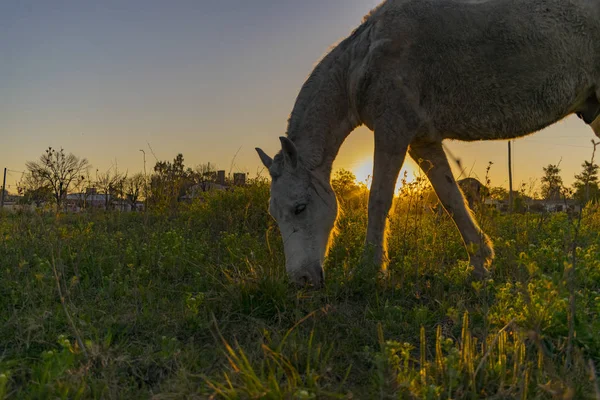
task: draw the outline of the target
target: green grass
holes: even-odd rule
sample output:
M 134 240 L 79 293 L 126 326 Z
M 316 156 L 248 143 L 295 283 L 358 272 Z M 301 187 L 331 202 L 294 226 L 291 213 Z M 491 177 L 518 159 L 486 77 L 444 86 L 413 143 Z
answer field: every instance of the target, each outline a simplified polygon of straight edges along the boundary
M 105 213 L 57 216 L 29 214 L 0 216 L 0 398 L 8 398 L 273 398 L 420 398 L 427 399 L 498 398 L 596 398 L 600 360 L 600 209 L 586 210 L 581 222 L 564 214 L 542 215 L 479 215 L 484 227 L 495 242 L 497 255 L 492 279 L 482 283 L 470 281 L 466 255 L 455 227 L 447 216 L 422 211 L 418 198 L 405 199 L 392 215 L 389 276 L 384 279 L 360 263 L 366 224 L 365 201 L 354 201 L 339 219 L 340 234 L 335 241 L 326 267 L 326 287 L 319 291 L 294 289 L 286 279 L 280 233 L 267 213 L 268 187 L 261 183 L 230 193 L 216 193 L 203 204 L 194 204 L 175 213 L 161 215 Z

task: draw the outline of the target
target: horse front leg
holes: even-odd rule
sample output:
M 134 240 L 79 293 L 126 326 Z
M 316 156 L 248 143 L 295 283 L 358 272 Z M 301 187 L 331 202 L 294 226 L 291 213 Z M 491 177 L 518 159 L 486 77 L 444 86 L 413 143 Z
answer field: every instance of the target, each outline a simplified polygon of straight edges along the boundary
M 486 234 L 481 230 L 470 211 L 463 195 L 453 175 L 445 153 L 440 142 L 427 143 L 411 143 L 409 153 L 426 174 L 430 181 L 442 205 L 452 218 L 462 237 L 470 258 L 470 262 L 474 269 L 473 274 L 475 278 L 482 279 L 488 275 L 488 268 L 491 264 L 494 257 L 494 253 L 492 243 Z
M 366 241 L 365 255 L 372 257 L 372 261 L 385 272 L 387 268 L 388 259 L 386 249 L 386 228 L 388 215 L 393 199 L 395 185 L 407 152 L 409 140 L 394 136 L 393 132 L 379 131 L 375 128 L 375 145 L 373 177 L 370 192 L 368 211 L 368 223 Z

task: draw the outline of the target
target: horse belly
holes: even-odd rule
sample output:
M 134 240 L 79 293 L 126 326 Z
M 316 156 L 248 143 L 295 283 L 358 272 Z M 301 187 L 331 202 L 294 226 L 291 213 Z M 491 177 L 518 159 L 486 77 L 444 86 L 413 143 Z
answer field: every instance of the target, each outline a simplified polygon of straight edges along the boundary
M 443 127 L 439 129 L 440 135 L 443 139 L 453 139 L 463 141 L 504 140 L 517 138 L 529 135 L 545 128 L 563 118 L 559 118 L 544 121 L 524 118 L 512 118 L 508 117 L 496 119 L 490 118 L 481 119 L 478 117 L 474 117 L 470 120 L 453 126 Z
M 480 102 L 472 105 L 466 104 L 445 107 L 443 111 L 438 111 L 433 119 L 433 127 L 444 138 L 455 139 L 465 141 L 513 139 L 531 134 L 557 122 L 570 114 L 567 110 L 573 105 L 568 102 L 552 107 L 532 101 L 525 104 L 516 101 L 512 104 L 490 103 Z M 440 108 L 445 106 L 441 103 Z
M 429 79 L 423 90 L 423 106 L 427 109 L 434 126 L 444 137 L 466 141 L 483 140 L 495 140 L 517 138 L 540 130 L 564 118 L 575 111 L 579 104 L 594 85 L 587 74 L 572 73 L 573 69 L 562 69 L 558 71 L 550 63 L 535 69 L 526 68 L 513 70 L 511 74 L 504 70 L 471 71 L 470 75 L 463 72 L 469 69 L 460 69 L 442 81 Z

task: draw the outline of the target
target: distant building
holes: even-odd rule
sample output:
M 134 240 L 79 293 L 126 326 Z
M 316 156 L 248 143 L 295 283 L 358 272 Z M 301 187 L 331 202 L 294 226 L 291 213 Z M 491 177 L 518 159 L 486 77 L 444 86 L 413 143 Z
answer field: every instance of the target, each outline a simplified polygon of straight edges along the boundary
M 224 170 L 221 170 L 217 171 L 217 178 L 216 183 L 224 187 L 225 185 L 225 172 Z
M 182 201 L 190 202 L 196 199 L 204 200 L 203 197 L 204 193 L 216 191 L 230 191 L 236 186 L 244 186 L 246 183 L 246 173 L 233 173 L 233 181 L 228 184 L 224 170 L 219 170 L 216 174 L 214 182 L 204 182 L 196 184 L 189 188 L 187 194 L 181 197 Z
M 218 191 L 225 191 L 230 190 L 228 186 L 217 183 L 209 182 L 207 183 L 197 184 L 190 187 L 185 195 L 180 198 L 183 201 L 190 202 L 195 199 L 199 199 L 203 200 L 203 194 L 207 192 Z
M 84 208 L 104 208 L 108 205 L 111 205 L 112 200 L 112 196 L 108 194 L 98 194 L 94 188 L 93 190 L 88 190 L 84 193 L 72 193 L 67 195 L 66 200 L 67 209 L 71 209 L 75 210 L 77 208 L 83 209 Z
M 572 199 L 553 199 L 551 200 L 532 200 L 528 202 L 528 211 L 532 211 L 561 212 L 573 212 L 577 213 L 581 211 L 581 207 L 580 203 L 576 200 Z
M 109 194 L 99 194 L 95 188 L 87 188 L 85 193 L 76 193 L 68 194 L 66 198 L 66 207 L 67 211 L 80 212 L 86 209 L 108 209 L 125 212 L 138 211 L 142 211 L 144 208 L 144 203 L 140 201 L 136 202 L 133 206 L 128 200 L 116 197 Z
M 562 212 L 577 213 L 581 211 L 581 206 L 577 200 L 571 199 L 551 199 L 547 200 L 541 199 L 535 199 L 525 196 L 522 203 L 522 211 L 533 212 Z M 495 209 L 501 212 L 509 212 L 509 203 L 507 199 L 500 200 L 496 199 L 485 199 L 484 203 L 487 207 Z
M 517 212 L 562 212 L 577 213 L 581 211 L 581 206 L 577 200 L 560 198 L 554 197 L 550 199 L 541 200 L 532 198 L 519 192 L 513 191 L 513 206 Z M 495 209 L 501 212 L 509 212 L 509 203 L 508 199 L 499 199 L 489 198 L 489 189 L 475 178 L 465 178 L 457 182 L 466 198 L 469 206 L 472 210 L 476 209 L 478 205 L 482 204 L 489 209 Z M 424 196 L 429 207 L 436 211 L 441 212 L 442 208 L 432 190 L 428 190 Z
M 12 211 L 10 212 L 19 211 L 30 211 L 35 209 L 35 205 L 23 204 L 23 196 L 10 194 L 6 190 L 5 193 L 3 208 L 4 211 Z

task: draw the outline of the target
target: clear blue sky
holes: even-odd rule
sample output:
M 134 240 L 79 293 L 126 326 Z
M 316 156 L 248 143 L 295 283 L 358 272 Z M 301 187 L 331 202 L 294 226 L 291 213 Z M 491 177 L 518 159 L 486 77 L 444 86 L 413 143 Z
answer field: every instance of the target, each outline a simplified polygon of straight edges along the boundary
M 259 146 L 272 154 L 279 148 L 277 137 L 285 132 L 287 119 L 300 86 L 315 64 L 331 45 L 347 35 L 378 0 L 244 0 L 192 1 L 124 0 L 115 1 L 5 0 L 0 4 L 0 167 L 23 171 L 26 160 L 35 160 L 48 146 L 59 147 L 89 159 L 95 169 L 105 170 L 116 164 L 120 170 L 139 171 L 143 168 L 141 149 L 146 149 L 149 171 L 155 163 L 146 143 L 151 145 L 159 159 L 173 159 L 178 152 L 183 153 L 187 165 L 211 162 L 228 171 L 233 157 L 239 149 L 234 169 L 254 174 L 260 167 L 253 147 Z M 563 178 L 570 183 L 580 164 L 591 152 L 592 131 L 574 117 L 515 144 L 516 183 L 541 176 L 543 166 L 562 158 Z M 473 173 L 482 178 L 488 161 L 493 161 L 492 177 L 496 185 L 506 185 L 506 142 L 464 144 L 452 143 L 448 146 Z M 364 179 L 372 150 L 371 133 L 362 127 L 345 142 L 335 166 L 352 169 Z M 8 175 L 11 188 L 20 175 L 14 172 Z

